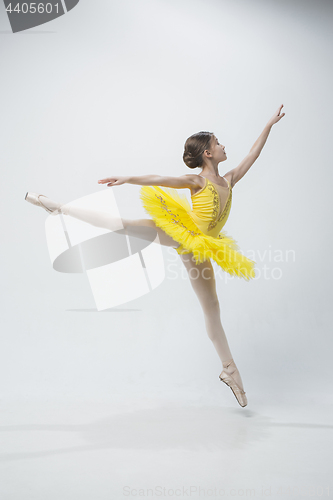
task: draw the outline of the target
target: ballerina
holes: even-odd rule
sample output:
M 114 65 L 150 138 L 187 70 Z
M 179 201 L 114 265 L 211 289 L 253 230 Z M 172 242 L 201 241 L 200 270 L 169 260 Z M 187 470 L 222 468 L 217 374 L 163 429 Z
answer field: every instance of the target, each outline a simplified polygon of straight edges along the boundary
M 286 113 L 281 113 L 283 103 L 265 126 L 263 131 L 241 163 L 223 176 L 219 174 L 218 164 L 227 159 L 225 146 L 220 143 L 214 133 L 201 131 L 189 137 L 184 144 L 183 162 L 190 168 L 201 168 L 200 174 L 188 174 L 177 177 L 154 175 L 132 176 L 113 176 L 99 180 L 98 183 L 113 187 L 127 183 L 141 185 L 140 196 L 144 208 L 151 218 L 147 219 L 119 219 L 108 212 L 77 207 L 56 202 L 41 194 L 26 192 L 25 201 L 44 208 L 49 214 L 56 215 L 61 214 L 73 217 L 93 225 L 113 231 L 124 228 L 128 235 L 145 239 L 145 234 L 138 229 L 144 227 L 151 227 L 156 230 L 160 245 L 174 248 L 179 255 L 188 273 L 192 287 L 203 310 L 207 333 L 214 346 L 222 364 L 222 371 L 219 376 L 220 380 L 230 387 L 240 406 L 245 407 L 248 403 L 241 376 L 232 356 L 225 332 L 221 322 L 219 301 L 217 296 L 214 270 L 211 262 L 211 258 L 228 274 L 249 280 L 255 277 L 254 267 L 255 262 L 242 255 L 235 240 L 222 230 L 230 213 L 232 198 L 232 190 L 237 182 L 245 175 L 259 156 L 273 125 L 279 121 Z M 192 208 L 184 195 L 180 196 L 176 189 L 191 189 Z

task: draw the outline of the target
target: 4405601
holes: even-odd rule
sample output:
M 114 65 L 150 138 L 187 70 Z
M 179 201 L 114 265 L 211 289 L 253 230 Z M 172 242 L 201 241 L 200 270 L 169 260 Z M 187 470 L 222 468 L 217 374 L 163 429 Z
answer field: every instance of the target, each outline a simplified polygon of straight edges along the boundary
M 48 13 L 48 14 L 52 13 L 54 8 L 56 13 L 59 13 L 59 3 L 55 4 L 49 3 L 44 3 L 38 2 L 40 3 L 22 3 L 21 6 L 18 2 L 13 8 L 11 3 L 7 6 L 6 11 L 10 13 L 32 13 L 30 14 L 38 13 L 42 14 L 43 13 Z

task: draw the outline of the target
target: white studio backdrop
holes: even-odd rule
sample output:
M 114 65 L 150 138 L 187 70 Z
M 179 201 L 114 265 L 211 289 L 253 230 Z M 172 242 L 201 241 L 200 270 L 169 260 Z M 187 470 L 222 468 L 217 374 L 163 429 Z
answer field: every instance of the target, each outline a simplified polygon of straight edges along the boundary
M 330 399 L 331 351 L 331 268 L 328 250 L 332 247 L 330 190 L 332 181 L 330 138 L 332 109 L 331 22 L 332 6 L 329 2 L 217 1 L 99 1 L 97 6 L 83 0 L 70 13 L 38 29 L 11 35 L 2 3 L 0 27 L 1 47 L 1 146 L 2 308 L 2 345 L 0 366 L 3 398 L 102 399 L 110 399 L 117 394 L 138 394 L 227 401 L 230 393 L 222 393 L 218 378 L 220 362 L 205 331 L 204 317 L 176 251 L 162 247 L 165 277 L 155 289 L 119 306 L 98 312 L 86 274 L 59 273 L 53 269 L 47 245 L 45 229 L 46 212 L 24 202 L 25 191 L 37 192 L 66 203 L 110 189 L 122 218 L 147 218 L 139 200 L 139 186 L 128 184 L 107 188 L 97 184 L 98 179 L 111 175 L 134 175 L 155 174 L 177 176 L 190 172 L 181 159 L 186 138 L 199 130 L 213 131 L 226 147 L 229 159 L 220 165 L 220 175 L 235 167 L 245 156 L 278 106 L 283 103 L 286 116 L 272 129 L 260 157 L 233 191 L 233 206 L 225 230 L 237 240 L 243 252 L 257 262 L 258 279 L 250 282 L 229 278 L 214 265 L 223 324 L 234 356 L 253 401 L 259 401 L 268 388 L 275 398 L 293 398 L 295 389 L 314 398 L 319 393 Z M 320 388 L 308 366 L 320 357 L 315 375 L 321 380 Z

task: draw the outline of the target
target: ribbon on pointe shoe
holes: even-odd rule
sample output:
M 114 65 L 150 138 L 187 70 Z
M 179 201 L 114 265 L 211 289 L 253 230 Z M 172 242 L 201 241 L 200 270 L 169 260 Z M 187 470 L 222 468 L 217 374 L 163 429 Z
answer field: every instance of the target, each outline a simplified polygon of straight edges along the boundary
M 39 204 L 51 215 L 57 215 L 62 213 L 61 211 L 61 207 L 60 207 L 56 209 L 52 210 L 45 205 L 40 199 L 40 196 L 43 196 L 47 198 L 45 195 L 39 194 L 37 197 Z

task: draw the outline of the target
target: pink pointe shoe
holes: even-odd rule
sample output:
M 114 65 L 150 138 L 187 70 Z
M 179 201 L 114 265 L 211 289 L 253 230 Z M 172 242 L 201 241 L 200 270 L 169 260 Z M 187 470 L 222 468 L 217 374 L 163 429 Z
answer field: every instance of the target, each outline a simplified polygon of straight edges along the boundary
M 227 363 L 220 375 L 219 376 L 220 380 L 230 387 L 237 400 L 240 405 L 240 406 L 244 407 L 248 404 L 247 399 L 245 391 L 241 389 L 232 376 L 232 373 L 233 373 L 238 370 L 234 363 L 233 359 L 232 359 L 227 362 Z M 223 371 L 231 365 L 232 364 L 234 368 L 230 375 L 227 371 Z
M 25 200 L 34 205 L 39 206 L 45 209 L 48 213 L 52 215 L 56 215 L 61 214 L 61 207 L 52 210 L 43 204 L 40 198 L 42 196 L 46 198 L 45 195 L 30 192 L 26 192 Z

